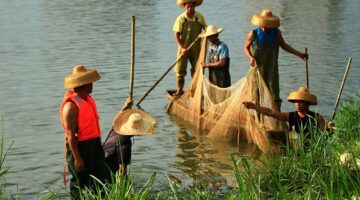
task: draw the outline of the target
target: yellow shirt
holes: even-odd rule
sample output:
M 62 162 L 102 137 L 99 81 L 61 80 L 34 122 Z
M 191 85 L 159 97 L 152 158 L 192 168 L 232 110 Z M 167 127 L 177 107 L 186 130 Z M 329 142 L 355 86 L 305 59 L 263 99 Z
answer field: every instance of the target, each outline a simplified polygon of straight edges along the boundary
M 204 16 L 199 12 L 195 11 L 194 17 L 193 18 L 189 18 L 186 13 L 186 11 L 185 11 L 176 18 L 173 28 L 174 33 L 175 32 L 179 32 L 180 34 L 184 26 L 182 26 L 184 22 L 185 18 L 190 21 L 195 21 L 197 17 L 198 22 L 203 25 L 203 29 L 207 28 L 206 27 L 206 22 Z

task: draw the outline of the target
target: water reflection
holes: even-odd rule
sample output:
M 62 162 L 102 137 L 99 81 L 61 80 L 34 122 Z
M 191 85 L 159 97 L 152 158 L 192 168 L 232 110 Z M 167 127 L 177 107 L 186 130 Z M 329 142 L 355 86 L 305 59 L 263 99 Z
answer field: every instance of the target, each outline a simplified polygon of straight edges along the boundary
M 235 177 L 233 171 L 233 164 L 231 158 L 232 155 L 241 155 L 248 158 L 250 162 L 257 159 L 261 154 L 260 150 L 258 149 L 256 145 L 245 143 L 240 143 L 239 145 L 232 143 L 212 141 L 206 138 L 206 134 L 200 132 L 180 118 L 175 116 L 170 116 L 171 121 L 177 124 L 178 131 L 177 136 L 178 142 L 177 147 L 178 151 L 176 154 L 176 167 L 190 178 L 181 183 L 191 188 L 193 187 L 214 189 L 216 191 L 220 189 L 235 187 L 236 185 Z

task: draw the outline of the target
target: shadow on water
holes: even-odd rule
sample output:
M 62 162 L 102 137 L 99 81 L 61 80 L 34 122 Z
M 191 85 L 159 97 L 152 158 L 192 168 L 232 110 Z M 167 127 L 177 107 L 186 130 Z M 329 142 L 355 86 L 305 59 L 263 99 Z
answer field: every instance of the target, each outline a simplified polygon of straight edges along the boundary
M 177 180 L 177 182 L 190 188 L 205 188 L 213 190 L 217 192 L 226 191 L 231 188 L 236 186 L 235 176 L 233 172 L 234 168 L 231 159 L 231 155 L 241 155 L 248 158 L 250 162 L 257 160 L 260 156 L 261 152 L 256 145 L 247 143 L 241 143 L 238 145 L 235 143 L 219 141 L 213 141 L 207 138 L 205 133 L 193 128 L 192 125 L 186 122 L 182 119 L 176 116 L 169 115 L 171 121 L 177 125 L 177 139 L 176 168 L 185 173 L 189 178 L 182 181 Z

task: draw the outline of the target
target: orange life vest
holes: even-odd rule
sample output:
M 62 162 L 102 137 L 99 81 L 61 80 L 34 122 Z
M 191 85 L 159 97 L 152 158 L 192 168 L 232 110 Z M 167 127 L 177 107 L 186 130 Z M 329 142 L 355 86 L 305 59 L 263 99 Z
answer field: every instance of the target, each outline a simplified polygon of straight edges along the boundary
M 64 123 L 62 117 L 62 111 L 65 104 L 70 101 L 74 103 L 76 106 L 78 110 L 77 123 L 77 129 L 78 139 L 77 139 L 79 142 L 98 137 L 101 135 L 99 121 L 99 117 L 97 111 L 96 104 L 92 97 L 91 96 L 87 96 L 86 100 L 83 99 L 76 95 L 75 95 L 73 91 L 67 91 L 64 96 L 64 99 L 61 106 L 61 112 L 60 110 L 63 127 L 64 127 Z

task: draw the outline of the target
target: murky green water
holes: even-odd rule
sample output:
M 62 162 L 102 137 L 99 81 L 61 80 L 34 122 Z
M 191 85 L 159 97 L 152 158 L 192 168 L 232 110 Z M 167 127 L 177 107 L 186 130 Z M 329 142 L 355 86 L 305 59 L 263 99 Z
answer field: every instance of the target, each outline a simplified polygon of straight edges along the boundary
M 5 148 L 13 139 L 15 142 L 6 160 L 6 166 L 11 166 L 11 170 L 5 177 L 7 192 L 14 192 L 19 187 L 22 199 L 35 198 L 48 187 L 61 191 L 65 190 L 62 185 L 63 145 L 63 135 L 58 112 L 63 93 L 63 77 L 70 73 L 72 67 L 80 63 L 92 68 L 97 68 L 103 78 L 94 85 L 93 97 L 97 100 L 103 134 L 103 139 L 109 130 L 112 119 L 129 94 L 130 38 L 131 16 L 136 16 L 135 84 L 134 99 L 139 99 L 162 74 L 175 59 L 176 47 L 171 29 L 176 16 L 183 11 L 175 5 L 175 1 L 140 0 L 136 1 L 112 0 L 105 1 L 87 0 L 59 1 L 34 0 L 30 1 L 14 0 L 12 1 L 0 1 L 0 113 L 3 118 L 3 127 L 5 135 Z M 359 89 L 360 27 L 358 22 L 360 5 L 356 0 L 345 0 L 341 1 L 327 0 L 312 1 L 280 0 L 267 1 L 259 0 L 234 0 L 214 1 L 206 1 L 198 10 L 204 14 L 209 24 L 214 24 L 226 29 L 219 37 L 227 43 L 230 49 L 232 81 L 239 80 L 248 70 L 248 62 L 242 50 L 246 35 L 254 28 L 249 22 L 253 14 L 265 8 L 272 8 L 274 13 L 281 18 L 281 29 L 285 40 L 295 48 L 302 51 L 306 46 L 310 55 L 309 66 L 310 88 L 318 97 L 320 104 L 317 108 L 327 118 L 331 115 L 340 83 L 348 58 L 352 55 L 353 61 L 343 94 L 348 96 Z M 147 137 L 136 137 L 134 146 L 131 173 L 140 185 L 154 172 L 158 172 L 159 183 L 168 175 L 180 180 L 185 186 L 210 186 L 222 190 L 234 185 L 230 155 L 234 153 L 243 154 L 253 158 L 259 157 L 259 153 L 253 145 L 244 144 L 239 147 L 208 141 L 205 137 L 185 128 L 181 123 L 173 119 L 163 111 L 167 101 L 163 94 L 164 90 L 175 87 L 174 74 L 170 73 L 146 99 L 141 105 L 143 109 L 156 117 L 159 123 L 159 129 L 155 135 Z M 300 59 L 281 50 L 279 59 L 281 96 L 285 100 L 288 93 L 305 84 L 304 63 Z M 283 110 L 292 110 L 292 104 L 283 102 Z

